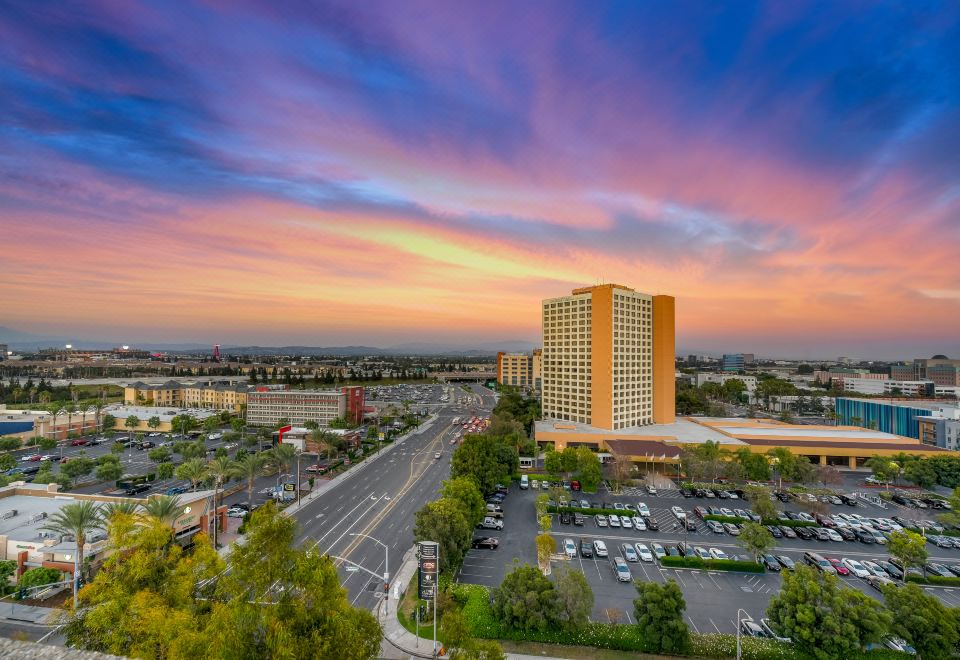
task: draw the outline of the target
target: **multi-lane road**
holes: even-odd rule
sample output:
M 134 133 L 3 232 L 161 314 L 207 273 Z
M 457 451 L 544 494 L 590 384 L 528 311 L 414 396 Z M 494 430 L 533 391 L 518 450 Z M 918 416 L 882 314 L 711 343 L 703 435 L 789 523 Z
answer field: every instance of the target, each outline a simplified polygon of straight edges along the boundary
M 370 462 L 349 479 L 298 510 L 294 515 L 300 524 L 300 542 L 330 555 L 348 560 L 377 575 L 384 574 L 388 547 L 390 573 L 396 572 L 404 555 L 413 545 L 414 513 L 437 495 L 443 481 L 449 477 L 449 467 L 453 446 L 451 440 L 459 428 L 452 425 L 453 418 L 489 413 L 493 405 L 493 394 L 481 387 L 472 385 L 472 395 L 460 390 L 451 399 L 450 404 L 438 409 L 434 418 L 384 455 Z M 384 583 L 365 571 L 347 572 L 348 562 L 340 562 L 340 573 L 352 604 L 370 609 L 376 606 L 383 593 Z M 466 405 L 458 405 L 457 399 L 467 399 Z

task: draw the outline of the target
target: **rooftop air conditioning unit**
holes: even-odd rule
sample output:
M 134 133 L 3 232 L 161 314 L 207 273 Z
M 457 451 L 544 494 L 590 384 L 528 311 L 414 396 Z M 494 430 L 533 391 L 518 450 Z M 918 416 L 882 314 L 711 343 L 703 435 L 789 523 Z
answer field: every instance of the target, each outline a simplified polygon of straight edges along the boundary
M 9 519 L 17 515 L 17 510 L 11 509 L 0 514 L 0 519 Z
M 47 518 L 47 516 L 46 512 L 41 512 L 36 514 L 31 518 L 30 522 L 33 523 Z

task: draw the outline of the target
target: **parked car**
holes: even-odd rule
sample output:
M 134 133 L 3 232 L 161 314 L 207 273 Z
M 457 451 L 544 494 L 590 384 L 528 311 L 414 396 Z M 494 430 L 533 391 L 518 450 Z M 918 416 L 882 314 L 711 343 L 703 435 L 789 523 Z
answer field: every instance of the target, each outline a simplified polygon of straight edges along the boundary
M 732 523 L 723 523 L 723 528 L 729 535 L 734 536 L 738 536 L 740 533 L 740 528 Z
M 571 515 L 565 511 L 560 513 L 559 520 L 561 524 L 571 524 Z
M 646 562 L 653 562 L 654 558 L 654 555 L 646 545 L 642 543 L 636 543 L 634 547 L 641 561 Z M 661 550 L 662 553 L 662 547 Z
M 776 557 L 782 568 L 789 570 L 793 570 L 795 567 L 795 562 L 789 557 L 785 555 L 778 555 Z
M 706 560 L 711 558 L 710 553 L 704 547 L 700 546 L 696 546 L 694 549 L 694 553 L 701 559 Z
M 621 547 L 621 552 L 623 556 L 626 561 L 631 562 L 638 562 L 639 558 L 634 547 L 627 543 L 623 543 Z
M 78 439 L 74 439 L 71 443 L 71 446 L 85 446 L 89 444 L 89 440 L 82 438 L 76 438 Z
M 606 516 L 602 514 L 595 514 L 595 521 L 598 527 L 608 527 L 608 521 Z
M 709 550 L 710 556 L 712 559 L 725 560 L 729 559 L 725 552 L 720 549 L 712 546 Z
M 573 524 L 576 526 L 583 526 L 585 521 L 585 517 L 580 513 L 578 512 L 573 514 Z
M 774 525 L 765 526 L 774 538 L 782 538 L 783 534 L 779 528 Z
M 629 568 L 626 562 L 620 557 L 616 557 L 614 560 L 614 568 L 616 575 L 618 581 L 625 582 L 629 582 L 633 579 Z
M 620 520 L 619 516 L 612 514 L 608 516 L 608 521 L 611 528 L 620 528 Z
M 743 620 L 740 625 L 742 634 L 750 637 L 761 638 L 769 638 L 770 636 L 759 624 L 751 620 Z
M 891 578 L 897 580 L 902 580 L 903 576 L 902 570 L 890 562 L 885 560 L 880 560 L 876 562 L 887 574 Z
M 594 554 L 593 545 L 590 541 L 582 540 L 580 546 L 580 553 L 581 557 L 586 558 L 593 558 Z
M 594 545 L 594 551 L 597 557 L 608 557 L 608 551 L 604 541 L 596 540 L 593 545 Z
M 896 584 L 894 581 L 887 577 L 880 577 L 872 575 L 865 579 L 869 585 L 878 591 L 882 591 L 887 586 Z
M 573 540 L 568 538 L 564 540 L 564 551 L 567 557 L 571 559 L 577 557 L 577 549 L 576 545 Z
M 472 542 L 471 547 L 475 549 L 483 549 L 494 550 L 498 548 L 499 544 L 499 539 L 492 537 L 480 537 L 478 538 L 474 538 Z
M 717 521 L 713 520 L 709 520 L 705 523 L 713 533 L 720 534 L 724 534 L 724 528 L 722 524 Z
M 658 522 L 655 518 L 651 516 L 646 516 L 648 517 L 643 517 L 644 522 L 648 530 L 653 531 L 659 531 L 659 526 Z
M 850 573 L 859 578 L 866 578 L 870 576 L 870 572 L 857 560 L 849 558 L 844 558 L 842 562 L 844 566 L 848 569 Z
M 785 538 L 793 539 L 797 538 L 797 534 L 795 530 L 791 527 L 782 524 L 779 528 Z
M 662 545 L 658 543 L 652 543 L 651 548 L 654 555 L 657 559 L 659 559 L 667 555 L 666 551 Z
M 788 644 L 793 641 L 789 638 L 783 637 L 777 634 L 774 630 L 769 619 L 764 618 L 760 620 L 760 625 L 769 636 L 781 643 Z
M 487 529 L 491 529 L 502 530 L 504 525 L 503 520 L 488 516 L 483 519 L 483 521 L 477 525 L 478 528 Z

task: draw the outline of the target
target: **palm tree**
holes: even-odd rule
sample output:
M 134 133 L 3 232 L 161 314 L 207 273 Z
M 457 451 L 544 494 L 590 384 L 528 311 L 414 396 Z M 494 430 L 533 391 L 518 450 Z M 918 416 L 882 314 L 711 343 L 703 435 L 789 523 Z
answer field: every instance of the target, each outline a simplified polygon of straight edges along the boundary
M 94 407 L 89 404 L 82 404 L 80 408 L 80 412 L 82 413 L 82 419 L 81 432 L 84 433 L 86 432 L 86 416 L 90 413 L 94 411 Z
M 184 515 L 184 508 L 178 496 L 157 495 L 149 498 L 143 506 L 146 515 L 155 520 L 172 529 L 178 519 Z
M 109 523 L 119 515 L 134 516 L 138 511 L 140 507 L 139 503 L 133 500 L 123 500 L 115 502 L 109 502 L 101 506 L 102 517 L 105 522 Z
M 219 491 L 225 482 L 238 475 L 238 467 L 236 462 L 225 456 L 221 456 L 214 459 L 207 464 L 207 474 L 214 478 L 215 491 L 214 498 L 214 510 L 213 515 L 214 521 L 214 548 L 217 544 L 217 536 L 218 526 L 217 522 L 218 500 Z
M 66 405 L 64 409 L 68 417 L 67 437 L 71 434 L 72 428 L 72 419 L 73 415 L 77 413 L 77 408 L 76 404 L 71 402 Z
M 280 471 L 280 476 L 284 475 L 287 469 L 293 462 L 296 458 L 296 450 L 292 445 L 280 443 L 269 451 L 271 464 L 276 465 Z
M 196 490 L 198 483 L 204 479 L 207 473 L 207 466 L 202 458 L 195 458 L 181 464 L 176 470 L 176 478 L 189 480 L 192 483 L 191 490 Z
M 63 404 L 58 402 L 51 405 L 49 409 L 52 418 L 51 425 L 51 437 L 56 440 L 56 421 L 59 415 L 60 415 L 64 412 L 64 408 Z
M 252 506 L 252 496 L 254 484 L 257 478 L 263 474 L 267 459 L 264 454 L 258 453 L 256 454 L 248 454 L 241 459 L 237 464 L 237 474 L 247 480 L 248 504 L 248 508 Z
M 72 535 L 76 540 L 77 550 L 74 556 L 73 601 L 74 611 L 77 607 L 77 587 L 87 534 L 102 527 L 103 523 L 99 506 L 90 500 L 82 500 L 64 506 L 57 512 L 51 515 L 46 524 L 41 528 L 64 535 Z
M 96 431 L 98 435 L 101 433 L 101 421 L 103 409 L 107 406 L 103 401 L 98 401 L 92 405 L 93 407 L 95 415 L 95 421 Z

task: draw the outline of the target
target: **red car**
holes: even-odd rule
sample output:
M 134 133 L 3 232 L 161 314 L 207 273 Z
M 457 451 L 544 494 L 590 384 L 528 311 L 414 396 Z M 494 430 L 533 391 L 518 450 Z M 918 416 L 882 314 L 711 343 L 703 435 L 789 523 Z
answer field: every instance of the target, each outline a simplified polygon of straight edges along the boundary
M 827 560 L 836 570 L 837 574 L 845 576 L 850 574 L 849 569 L 841 563 L 839 559 L 833 558 L 828 558 Z
M 87 439 L 79 438 L 77 439 L 76 439 L 71 442 L 71 446 L 84 446 L 88 444 L 89 442 Z

